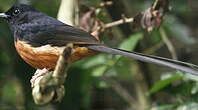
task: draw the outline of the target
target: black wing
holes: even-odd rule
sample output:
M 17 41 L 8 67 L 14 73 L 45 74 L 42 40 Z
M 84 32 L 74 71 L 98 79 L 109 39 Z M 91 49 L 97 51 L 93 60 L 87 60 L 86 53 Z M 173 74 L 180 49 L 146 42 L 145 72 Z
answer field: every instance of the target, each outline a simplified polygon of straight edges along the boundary
M 34 32 L 31 33 L 35 33 L 25 39 L 28 40 L 30 44 L 31 42 L 31 45 L 36 47 L 49 44 L 55 46 L 63 46 L 67 44 L 67 43 L 82 44 L 99 44 L 99 41 L 93 36 L 89 33 L 80 29 L 74 27 L 69 25 L 63 24 L 65 25 L 48 25 L 40 27 L 41 26 L 40 24 L 39 29 L 45 29 L 43 30 L 36 30 L 36 27 Z

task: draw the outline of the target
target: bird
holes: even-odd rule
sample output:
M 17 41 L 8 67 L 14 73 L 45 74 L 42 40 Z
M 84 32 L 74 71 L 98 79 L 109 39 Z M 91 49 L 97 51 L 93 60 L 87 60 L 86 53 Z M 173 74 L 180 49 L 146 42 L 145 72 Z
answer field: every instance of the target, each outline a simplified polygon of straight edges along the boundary
M 29 5 L 23 4 L 15 4 L 9 9 L 4 13 L 0 13 L 0 18 L 6 19 L 9 25 L 11 31 L 14 37 L 14 42 L 16 50 L 23 60 L 33 67 L 39 70 L 44 70 L 45 72 L 49 71 L 53 71 L 56 65 L 58 59 L 62 51 L 61 51 L 67 44 L 72 43 L 74 52 L 73 51 L 68 59 L 72 62 L 77 61 L 89 56 L 95 55 L 101 53 L 105 53 L 124 56 L 145 62 L 164 66 L 179 70 L 185 72 L 190 73 L 194 75 L 198 75 L 198 66 L 194 64 L 184 62 L 166 58 L 157 56 L 149 55 L 132 51 L 128 51 L 114 48 L 112 48 L 102 43 L 92 35 L 88 32 L 82 30 L 76 27 L 71 26 L 62 22 L 39 11 L 33 8 Z

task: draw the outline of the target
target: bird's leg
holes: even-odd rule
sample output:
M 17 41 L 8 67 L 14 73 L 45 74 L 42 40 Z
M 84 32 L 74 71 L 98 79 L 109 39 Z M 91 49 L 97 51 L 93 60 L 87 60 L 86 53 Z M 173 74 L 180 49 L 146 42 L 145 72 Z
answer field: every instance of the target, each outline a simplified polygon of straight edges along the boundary
M 41 69 L 37 69 L 33 76 L 32 77 L 31 81 L 30 79 L 32 89 L 37 83 L 38 85 L 38 82 L 42 79 L 45 74 L 49 73 L 49 70 L 45 68 Z

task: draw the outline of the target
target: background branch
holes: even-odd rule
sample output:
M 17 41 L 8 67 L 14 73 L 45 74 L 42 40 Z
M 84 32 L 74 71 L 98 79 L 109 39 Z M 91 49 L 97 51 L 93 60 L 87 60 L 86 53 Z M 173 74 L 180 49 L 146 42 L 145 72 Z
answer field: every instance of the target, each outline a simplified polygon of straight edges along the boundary
M 134 20 L 134 18 L 129 18 L 123 17 L 123 18 L 117 21 L 116 21 L 109 23 L 106 24 L 102 27 L 104 28 L 108 28 L 120 25 L 126 23 L 132 23 Z
M 161 27 L 159 30 L 159 31 L 161 35 L 162 39 L 166 45 L 168 49 L 171 54 L 172 58 L 176 60 L 177 58 L 176 50 L 175 50 L 174 46 L 170 40 L 169 39 L 165 32 L 165 30 Z
M 62 22 L 70 25 L 74 25 L 75 17 L 74 16 L 76 15 L 74 15 L 76 3 L 77 3 L 77 0 L 62 0 L 60 6 L 57 17 L 58 20 L 62 21 Z
M 169 9 L 169 0 L 155 0 L 152 6 L 146 10 L 142 12 L 140 12 L 133 17 L 129 18 L 128 18 L 123 15 L 122 14 L 122 19 L 105 24 L 99 26 L 96 31 L 100 31 L 101 29 L 103 30 L 107 28 L 109 28 L 123 24 L 128 23 L 134 23 L 135 25 L 136 26 L 132 28 L 141 27 L 147 29 L 148 31 L 152 31 L 155 27 L 159 28 L 161 24 L 162 19 L 165 14 Z

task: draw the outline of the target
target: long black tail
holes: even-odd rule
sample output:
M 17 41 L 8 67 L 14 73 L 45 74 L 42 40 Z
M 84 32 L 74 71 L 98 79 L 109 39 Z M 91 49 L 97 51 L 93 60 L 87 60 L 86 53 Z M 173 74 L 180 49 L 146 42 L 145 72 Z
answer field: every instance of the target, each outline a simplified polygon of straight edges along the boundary
M 185 72 L 190 73 L 194 75 L 197 75 L 198 77 L 198 66 L 197 66 L 193 64 L 188 63 L 179 61 L 166 58 L 164 58 L 156 56 L 141 54 L 143 53 L 132 52 L 124 50 L 111 48 L 103 45 L 86 45 L 87 48 L 88 46 L 88 48 L 96 51 L 103 52 L 111 54 L 126 56 L 138 60 L 145 62 L 161 65 L 169 67 L 175 69 Z

